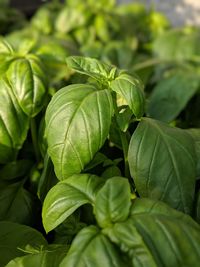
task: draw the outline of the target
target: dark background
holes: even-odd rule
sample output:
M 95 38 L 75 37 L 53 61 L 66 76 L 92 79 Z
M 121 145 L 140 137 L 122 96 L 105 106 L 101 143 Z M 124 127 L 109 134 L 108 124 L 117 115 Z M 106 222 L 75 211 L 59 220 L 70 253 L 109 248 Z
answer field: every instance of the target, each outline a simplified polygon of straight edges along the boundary
M 10 3 L 11 7 L 14 7 L 19 9 L 23 12 L 28 15 L 32 14 L 40 5 L 44 3 L 49 2 L 48 0 L 44 1 L 40 0 L 10 0 Z

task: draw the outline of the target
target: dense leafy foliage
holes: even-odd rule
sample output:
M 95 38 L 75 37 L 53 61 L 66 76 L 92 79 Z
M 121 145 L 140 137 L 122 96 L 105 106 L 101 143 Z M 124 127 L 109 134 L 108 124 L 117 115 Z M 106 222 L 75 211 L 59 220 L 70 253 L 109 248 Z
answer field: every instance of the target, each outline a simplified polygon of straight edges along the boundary
M 140 4 L 116 5 L 114 0 L 93 1 L 69 0 L 64 3 L 53 1 L 44 5 L 28 20 L 8 6 L 5 0 L 0 5 L 0 102 L 0 267 L 30 267 L 34 266 L 53 267 L 179 267 L 198 267 L 200 260 L 200 128 L 199 90 L 200 86 L 199 29 L 186 27 L 179 29 L 171 29 L 168 21 L 163 15 L 152 10 L 148 11 Z M 5 19 L 1 14 L 17 14 L 14 19 Z

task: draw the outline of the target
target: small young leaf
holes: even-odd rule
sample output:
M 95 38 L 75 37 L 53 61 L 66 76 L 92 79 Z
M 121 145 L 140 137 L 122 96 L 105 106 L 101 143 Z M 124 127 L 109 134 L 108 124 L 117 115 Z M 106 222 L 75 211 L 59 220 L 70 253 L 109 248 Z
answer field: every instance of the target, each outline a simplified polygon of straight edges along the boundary
M 130 187 L 128 182 L 125 178 L 119 177 L 114 177 L 110 179 L 109 179 L 97 194 L 94 209 L 95 216 L 100 227 L 104 228 L 108 227 L 117 222 L 123 221 L 126 220 L 129 214 L 129 210 L 131 205 L 131 196 Z
M 137 78 L 133 78 L 133 77 L 127 74 L 122 74 L 118 77 L 113 81 L 112 81 L 110 85 L 111 89 L 124 98 L 127 104 L 130 108 L 135 116 L 138 118 L 142 117 L 144 112 L 144 104 L 145 100 L 144 99 L 143 86 L 141 82 Z
M 46 134 L 48 145 L 48 152 L 53 162 L 58 179 L 62 180 L 75 173 L 79 173 L 93 158 L 96 153 L 103 145 L 108 135 L 110 127 L 113 110 L 111 93 L 106 89 L 98 91 L 93 86 L 85 84 L 86 85 L 78 84 L 76 85 L 71 85 L 60 90 L 54 95 L 46 111 Z
M 98 60 L 94 58 L 85 57 L 77 56 L 69 56 L 71 57 L 67 57 L 66 62 L 67 60 L 67 65 L 78 72 L 89 76 L 100 81 L 114 79 L 115 73 L 115 68 Z
M 53 229 L 61 223 L 77 209 L 81 206 L 87 203 L 94 204 L 94 201 L 96 194 L 104 182 L 104 180 L 94 175 L 82 174 L 74 175 L 65 180 L 60 182 L 53 187 L 48 193 L 46 197 L 44 202 L 42 214 L 44 227 L 47 232 L 51 231 Z
M 143 197 L 149 197 L 153 199 L 162 200 L 175 208 L 187 213 L 191 213 L 193 204 L 196 174 L 196 157 L 194 143 L 190 135 L 183 130 L 171 127 L 166 124 L 149 118 L 145 118 L 140 122 L 131 139 L 129 147 L 128 158 L 131 175 L 133 177 L 138 193 Z

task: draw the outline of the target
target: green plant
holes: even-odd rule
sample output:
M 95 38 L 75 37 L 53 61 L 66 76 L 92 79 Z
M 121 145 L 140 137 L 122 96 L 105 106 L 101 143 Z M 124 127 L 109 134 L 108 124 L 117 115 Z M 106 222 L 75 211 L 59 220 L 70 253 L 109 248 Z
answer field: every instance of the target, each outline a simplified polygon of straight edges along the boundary
M 25 267 L 40 266 L 55 267 L 142 266 L 170 267 L 185 266 L 195 267 L 199 265 L 200 217 L 199 179 L 200 175 L 199 82 L 198 31 L 187 28 L 179 30 L 165 30 L 169 25 L 164 17 L 153 11 L 147 12 L 142 5 L 115 6 L 113 1 L 108 2 L 88 0 L 83 6 L 82 1 L 68 1 L 64 6 L 56 1 L 42 7 L 21 31 L 15 31 L 0 39 L 0 170 L 0 267 Z M 125 30 L 123 25 L 134 24 L 133 28 Z M 69 17 L 68 24 L 64 22 Z

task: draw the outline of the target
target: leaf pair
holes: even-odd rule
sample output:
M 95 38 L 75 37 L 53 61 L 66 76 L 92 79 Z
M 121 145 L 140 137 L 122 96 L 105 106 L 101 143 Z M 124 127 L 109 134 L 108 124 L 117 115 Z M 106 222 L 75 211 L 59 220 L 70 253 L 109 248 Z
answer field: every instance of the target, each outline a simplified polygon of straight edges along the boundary
M 121 74 L 116 79 L 116 69 L 108 65 L 102 63 L 95 59 L 78 57 L 68 57 L 67 64 L 79 72 L 88 75 L 102 83 L 103 88 L 100 89 L 93 85 L 85 84 L 70 85 L 58 91 L 53 97 L 47 109 L 46 116 L 46 133 L 48 145 L 48 152 L 53 162 L 57 177 L 61 180 L 75 173 L 80 173 L 84 168 L 92 159 L 97 151 L 102 147 L 108 135 L 110 129 L 111 121 L 114 112 L 113 103 L 114 100 L 112 96 L 113 91 L 122 96 L 130 107 L 134 115 L 138 118 L 142 116 L 144 107 L 144 98 L 142 90 L 142 86 L 138 80 L 126 74 Z
M 6 53 L 9 55 L 10 59 L 5 58 L 3 61 L 6 67 L 0 77 L 0 100 L 1 104 L 0 113 L 0 152 L 0 163 L 5 163 L 15 159 L 18 151 L 22 146 L 26 138 L 29 127 L 29 122 L 30 118 L 36 116 L 41 110 L 44 104 L 44 100 L 46 96 L 47 86 L 44 70 L 41 61 L 36 56 L 28 55 L 25 57 L 20 57 L 14 54 L 8 43 L 0 43 L 1 52 L 0 56 Z
M 99 183 L 102 178 L 84 174 L 80 174 L 71 177 L 64 181 L 59 182 L 54 188 L 50 190 L 44 204 L 43 215 L 43 221 L 46 229 L 50 230 L 56 227 L 57 223 L 61 223 L 60 218 L 63 220 L 73 212 L 75 208 L 87 202 L 92 204 L 98 226 L 90 226 L 83 229 L 79 232 L 72 244 L 67 254 L 62 261 L 60 266 L 65 267 L 81 266 L 87 262 L 87 266 L 101 266 L 102 262 L 107 266 L 148 266 L 182 266 L 185 264 L 188 266 L 197 266 L 200 256 L 198 248 L 200 228 L 190 217 L 182 213 L 172 209 L 164 203 L 147 199 L 137 199 L 131 205 L 131 197 L 129 185 L 126 179 L 119 177 L 114 177 L 110 179 L 103 185 Z M 67 196 L 71 186 L 73 180 L 73 195 Z M 193 247 L 194 254 L 189 253 Z M 99 255 L 101 255 L 101 260 L 99 263 Z M 73 198 L 75 203 L 79 205 L 74 206 Z M 57 197 L 54 197 L 57 191 Z M 76 188 L 75 184 L 79 185 Z M 170 255 L 170 260 L 167 256 Z M 85 183 L 87 180 L 87 187 Z M 66 212 L 64 217 L 62 215 Z

